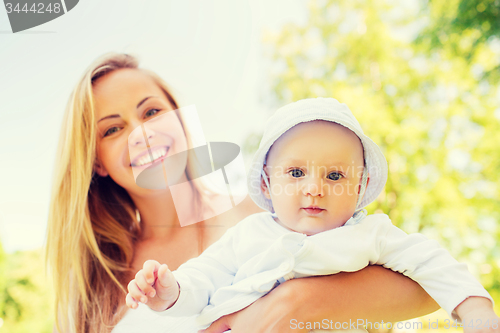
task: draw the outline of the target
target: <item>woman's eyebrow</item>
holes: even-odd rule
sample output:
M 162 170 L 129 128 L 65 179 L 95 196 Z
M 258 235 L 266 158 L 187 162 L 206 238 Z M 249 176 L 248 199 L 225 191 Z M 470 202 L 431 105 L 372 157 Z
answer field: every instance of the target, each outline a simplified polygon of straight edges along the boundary
M 157 98 L 157 96 L 149 96 L 147 97 L 146 97 L 137 104 L 136 108 L 138 108 L 145 102 L 150 98 Z
M 98 123 L 106 119 L 114 118 L 118 118 L 121 116 L 118 114 L 111 114 L 113 115 L 109 115 L 102 118 L 96 123 Z
M 146 97 L 139 102 L 136 107 L 137 109 L 144 103 L 148 100 L 148 99 L 153 98 L 158 96 L 150 96 Z M 103 120 L 113 118 L 118 118 L 121 116 L 118 114 L 114 114 L 103 117 L 98 122 L 98 123 Z

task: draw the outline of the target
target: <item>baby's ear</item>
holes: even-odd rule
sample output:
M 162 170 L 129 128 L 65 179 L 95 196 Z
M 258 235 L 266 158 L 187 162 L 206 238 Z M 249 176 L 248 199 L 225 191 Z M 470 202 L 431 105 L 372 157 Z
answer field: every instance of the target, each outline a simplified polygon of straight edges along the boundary
M 260 183 L 261 190 L 266 198 L 269 199 L 271 199 L 269 191 L 269 189 L 267 186 L 266 182 L 264 181 L 264 177 L 267 177 L 268 184 L 270 181 L 270 177 L 269 179 L 267 167 L 265 164 L 263 167 L 264 174 L 261 174 L 261 185 Z
M 369 173 L 367 176 L 367 180 L 366 184 L 365 189 L 367 188 L 370 180 Z M 358 187 L 358 194 L 360 194 L 361 187 L 361 183 Z M 365 192 L 366 194 L 366 191 Z
M 105 177 L 109 175 L 109 174 L 104 167 L 97 158 L 96 158 L 94 166 L 94 171 L 99 175 L 102 177 Z

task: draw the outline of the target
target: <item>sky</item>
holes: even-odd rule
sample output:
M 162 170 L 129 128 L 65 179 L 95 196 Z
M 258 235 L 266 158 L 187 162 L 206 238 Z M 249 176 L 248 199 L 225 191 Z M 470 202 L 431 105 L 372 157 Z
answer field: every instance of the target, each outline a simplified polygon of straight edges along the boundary
M 174 94 L 183 106 L 196 105 L 206 141 L 228 141 L 241 145 L 250 133 L 261 131 L 263 123 L 272 111 L 262 100 L 262 86 L 268 78 L 266 74 L 269 65 L 262 42 L 263 32 L 279 30 L 282 25 L 291 22 L 300 23 L 306 20 L 305 2 L 285 0 L 218 0 L 180 1 L 162 0 L 152 1 L 130 0 L 81 0 L 75 8 L 55 20 L 13 35 L 4 6 L 0 10 L 0 240 L 5 251 L 27 250 L 42 247 L 45 240 L 50 190 L 57 143 L 64 109 L 71 91 L 87 66 L 98 56 L 110 51 L 131 53 L 138 56 L 142 67 L 155 71 L 172 87 Z

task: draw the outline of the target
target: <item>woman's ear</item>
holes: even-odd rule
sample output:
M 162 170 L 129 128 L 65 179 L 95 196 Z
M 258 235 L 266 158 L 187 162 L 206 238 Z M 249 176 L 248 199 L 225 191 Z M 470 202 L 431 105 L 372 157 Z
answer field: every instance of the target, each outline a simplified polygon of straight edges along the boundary
M 270 192 L 269 194 L 269 189 L 264 179 L 265 176 L 267 179 L 267 183 L 271 182 L 270 181 L 270 179 L 268 175 L 267 167 L 265 164 L 263 167 L 263 173 L 261 176 L 261 185 L 260 183 L 261 190 L 266 198 L 269 199 L 271 199 Z
M 94 166 L 94 170 L 99 176 L 104 177 L 108 176 L 109 174 L 106 170 L 102 165 L 98 159 L 96 159 L 95 162 Z

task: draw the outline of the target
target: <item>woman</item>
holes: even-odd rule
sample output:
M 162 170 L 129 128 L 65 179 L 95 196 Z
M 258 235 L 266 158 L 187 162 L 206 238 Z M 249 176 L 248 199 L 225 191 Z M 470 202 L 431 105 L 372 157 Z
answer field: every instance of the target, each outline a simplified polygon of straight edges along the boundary
M 220 206 L 227 198 L 221 195 L 209 195 L 201 183 L 192 182 L 182 202 L 175 202 L 170 189 L 152 190 L 136 185 L 137 168 L 144 167 L 144 163 L 139 161 L 140 149 L 147 150 L 146 146 L 168 146 L 168 155 L 191 148 L 190 135 L 184 126 L 181 114 L 168 112 L 179 108 L 164 82 L 154 73 L 138 68 L 137 59 L 125 54 L 107 54 L 95 61 L 87 70 L 71 95 L 63 122 L 50 205 L 47 256 L 54 278 L 58 328 L 59 332 L 108 332 L 119 322 L 144 320 L 141 312 L 126 312 L 125 300 L 126 284 L 141 267 L 144 260 L 153 259 L 165 263 L 173 270 L 189 259 L 198 255 L 221 236 L 226 229 L 248 215 L 260 211 L 248 198 L 234 209 L 186 227 L 180 227 L 178 212 L 192 212 L 197 216 Z M 369 267 L 359 272 L 288 281 L 244 310 L 220 319 L 212 325 L 208 332 L 221 332 L 230 327 L 235 332 L 285 332 L 290 330 L 290 320 L 315 321 L 333 317 L 340 321 L 361 318 L 369 320 L 402 320 L 422 315 L 437 309 L 437 305 L 417 284 L 401 275 L 379 267 Z M 144 124 L 155 117 L 175 114 L 168 123 L 169 129 L 163 134 L 149 132 Z M 182 181 L 190 178 L 193 172 L 190 161 L 185 161 L 183 172 L 175 176 Z M 166 318 L 163 320 L 177 321 L 189 332 L 191 320 Z M 134 137 L 133 129 L 143 127 L 143 136 Z M 161 158 L 165 151 L 153 159 Z

